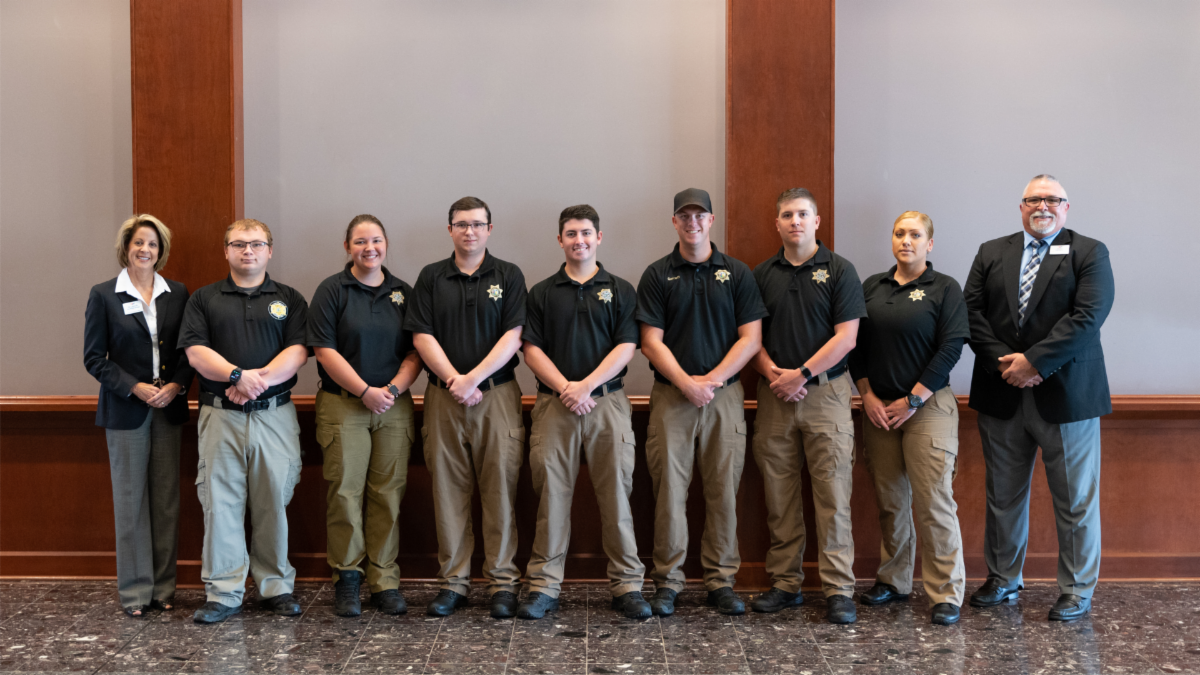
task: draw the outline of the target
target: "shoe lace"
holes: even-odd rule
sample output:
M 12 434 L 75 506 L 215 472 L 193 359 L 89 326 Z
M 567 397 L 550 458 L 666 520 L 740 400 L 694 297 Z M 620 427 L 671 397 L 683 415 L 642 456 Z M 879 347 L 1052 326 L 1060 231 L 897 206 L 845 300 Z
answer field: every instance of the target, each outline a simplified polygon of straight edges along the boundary
M 352 602 L 358 598 L 358 588 L 351 584 L 341 583 L 343 584 L 335 584 L 335 600 L 339 602 Z

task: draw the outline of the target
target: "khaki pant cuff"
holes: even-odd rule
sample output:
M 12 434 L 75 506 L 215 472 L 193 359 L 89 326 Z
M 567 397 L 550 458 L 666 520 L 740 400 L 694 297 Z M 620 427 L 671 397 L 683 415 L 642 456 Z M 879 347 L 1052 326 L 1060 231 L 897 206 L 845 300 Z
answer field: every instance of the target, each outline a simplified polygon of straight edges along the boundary
M 800 592 L 802 585 L 801 583 L 791 584 L 774 583 L 772 587 L 788 593 L 792 593 L 792 594 Z
M 661 583 L 656 583 L 656 590 L 660 588 L 665 588 L 676 592 L 677 594 L 682 592 L 684 589 L 684 585 L 673 582 L 663 582 Z
M 457 584 L 444 582 L 439 586 L 444 590 L 449 590 L 464 596 L 469 596 L 470 588 L 469 584 Z
M 635 582 L 628 582 L 619 584 L 611 588 L 612 596 L 613 598 L 617 598 L 632 592 L 640 592 L 643 588 L 643 583 L 639 581 Z
M 826 589 L 822 592 L 827 599 L 836 595 L 841 595 L 845 597 L 853 599 L 853 590 L 831 589 Z
M 709 592 L 713 592 L 722 588 L 732 588 L 734 584 L 729 581 L 714 581 L 705 583 L 705 590 Z
M 531 583 L 529 587 L 529 592 L 538 592 L 553 599 L 559 598 L 561 590 L 547 586 L 543 586 L 536 583 Z
M 488 587 L 488 591 L 489 597 L 499 592 L 505 591 L 517 594 L 521 591 L 519 583 L 507 584 L 491 583 Z

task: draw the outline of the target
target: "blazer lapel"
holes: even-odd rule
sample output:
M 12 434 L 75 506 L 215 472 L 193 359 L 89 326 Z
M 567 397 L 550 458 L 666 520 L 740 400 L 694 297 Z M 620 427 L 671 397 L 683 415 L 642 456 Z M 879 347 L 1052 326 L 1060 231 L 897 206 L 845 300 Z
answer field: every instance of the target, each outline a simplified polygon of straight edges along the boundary
M 1031 314 L 1043 296 L 1053 276 L 1060 265 L 1070 255 L 1050 255 L 1048 250 L 1040 267 L 1032 289 L 1027 312 Z M 1068 245 L 1071 240 L 1070 231 L 1064 229 L 1054 240 L 1054 245 Z
M 161 337 L 163 334 L 163 323 L 165 319 L 166 311 L 165 305 L 167 301 L 168 292 L 163 292 L 155 300 L 156 316 L 157 314 L 156 327 L 157 327 L 156 334 Z
M 1024 237 L 1022 233 L 1017 233 L 1010 241 L 1009 247 L 1005 251 L 1002 258 L 1003 270 L 1003 279 L 1011 313 L 1012 325 L 1016 328 L 1019 324 L 1019 289 Z
M 150 333 L 147 319 L 144 311 L 139 311 L 135 313 L 136 315 L 136 319 L 144 331 L 145 329 L 147 337 Z M 118 293 L 118 298 L 119 300 L 121 295 L 128 299 L 120 301 L 124 304 L 125 302 L 136 301 L 140 302 L 138 299 L 127 292 L 122 291 Z

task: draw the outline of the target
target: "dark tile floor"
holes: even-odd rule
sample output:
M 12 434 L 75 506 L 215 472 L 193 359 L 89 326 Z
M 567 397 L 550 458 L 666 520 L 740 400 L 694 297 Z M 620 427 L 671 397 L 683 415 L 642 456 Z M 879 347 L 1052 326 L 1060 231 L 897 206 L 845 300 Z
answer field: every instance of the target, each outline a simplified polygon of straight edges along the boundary
M 818 593 L 806 593 L 806 605 L 774 615 L 721 616 L 703 606 L 704 593 L 690 589 L 681 595 L 677 615 L 666 619 L 624 620 L 610 609 L 605 585 L 575 584 L 564 590 L 561 609 L 539 621 L 489 619 L 482 590 L 472 594 L 472 606 L 444 619 L 426 617 L 422 609 L 437 589 L 413 583 L 403 589 L 413 610 L 406 616 L 384 616 L 367 609 L 360 618 L 345 619 L 333 616 L 331 584 L 299 583 L 296 594 L 306 610 L 300 618 L 280 618 L 253 608 L 254 592 L 248 593 L 246 611 L 216 626 L 198 626 L 191 621 L 191 612 L 204 601 L 201 590 L 180 590 L 178 610 L 132 621 L 119 611 L 112 582 L 42 582 L 0 581 L 0 671 L 132 673 L 443 673 L 498 674 L 566 673 L 649 674 L 886 674 L 1200 673 L 1200 584 L 1101 584 L 1092 616 L 1072 624 L 1050 623 L 1045 614 L 1059 592 L 1053 585 L 1040 583 L 1024 591 L 1018 604 L 983 610 L 966 609 L 958 626 L 936 627 L 929 625 L 925 597 L 918 592 L 909 601 L 878 608 L 859 608 L 859 623 L 847 627 L 824 624 L 824 600 Z

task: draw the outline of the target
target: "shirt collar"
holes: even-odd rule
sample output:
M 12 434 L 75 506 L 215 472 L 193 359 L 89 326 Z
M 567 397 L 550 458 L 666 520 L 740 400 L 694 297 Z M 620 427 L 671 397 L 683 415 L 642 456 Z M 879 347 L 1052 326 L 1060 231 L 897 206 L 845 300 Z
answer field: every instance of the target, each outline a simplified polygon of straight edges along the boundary
M 485 254 L 482 262 L 479 268 L 471 275 L 464 274 L 457 266 L 454 252 L 452 252 L 449 258 L 445 261 L 446 267 L 445 272 L 445 276 L 449 277 L 460 276 L 480 276 L 493 270 L 495 266 L 495 258 L 491 255 L 489 250 L 485 249 Z
M 135 297 L 139 300 L 143 300 L 143 298 L 134 286 L 128 272 L 128 268 L 123 268 L 117 278 L 115 292 L 124 292 Z M 156 272 L 154 275 L 151 303 L 155 301 L 160 294 L 171 291 L 164 278 Z
M 560 267 L 559 271 L 555 276 L 555 281 L 556 285 L 567 284 L 573 284 L 586 287 L 594 283 L 607 283 L 611 281 L 611 275 L 604 269 L 602 264 L 597 262 L 598 271 L 589 279 L 585 282 L 581 284 L 570 277 L 566 271 L 566 263 L 564 262 Z
M 669 257 L 671 267 L 691 266 L 700 267 L 707 267 L 711 265 L 719 267 L 729 267 L 725 257 L 719 250 L 716 244 L 710 242 L 712 249 L 712 253 L 708 259 L 699 263 L 693 263 L 683 258 L 680 252 L 680 245 L 677 243 Z
M 1024 237 L 1024 243 L 1023 248 L 1028 248 L 1031 242 L 1035 241 L 1035 238 L 1026 231 L 1022 229 L 1022 233 Z M 1060 227 L 1058 231 L 1053 234 L 1046 237 L 1041 240 L 1048 246 L 1052 244 L 1053 240 L 1064 230 Z
M 265 293 L 273 293 L 278 291 L 277 285 L 273 282 L 268 274 L 264 273 L 264 281 L 254 294 Z M 234 283 L 230 273 L 222 283 L 220 290 L 225 293 L 235 293 L 240 292 L 238 286 Z
M 399 279 L 392 274 L 386 266 L 382 266 L 382 271 L 384 276 L 384 280 L 378 288 L 368 286 L 359 281 L 352 273 L 353 262 L 347 262 L 340 277 L 340 283 L 343 285 L 359 285 L 373 292 L 382 289 L 391 289 L 399 285 Z
M 832 252 L 818 240 L 817 243 L 817 250 L 812 257 L 799 265 L 793 265 L 786 257 L 783 245 L 772 259 L 776 264 L 780 264 L 786 267 L 799 269 L 810 264 L 824 264 L 829 263 L 832 259 Z
M 935 278 L 932 262 L 927 260 L 927 269 L 918 277 L 904 285 L 915 284 L 919 285 L 933 282 Z M 893 265 L 881 281 L 888 282 L 899 285 L 895 278 L 898 265 Z

